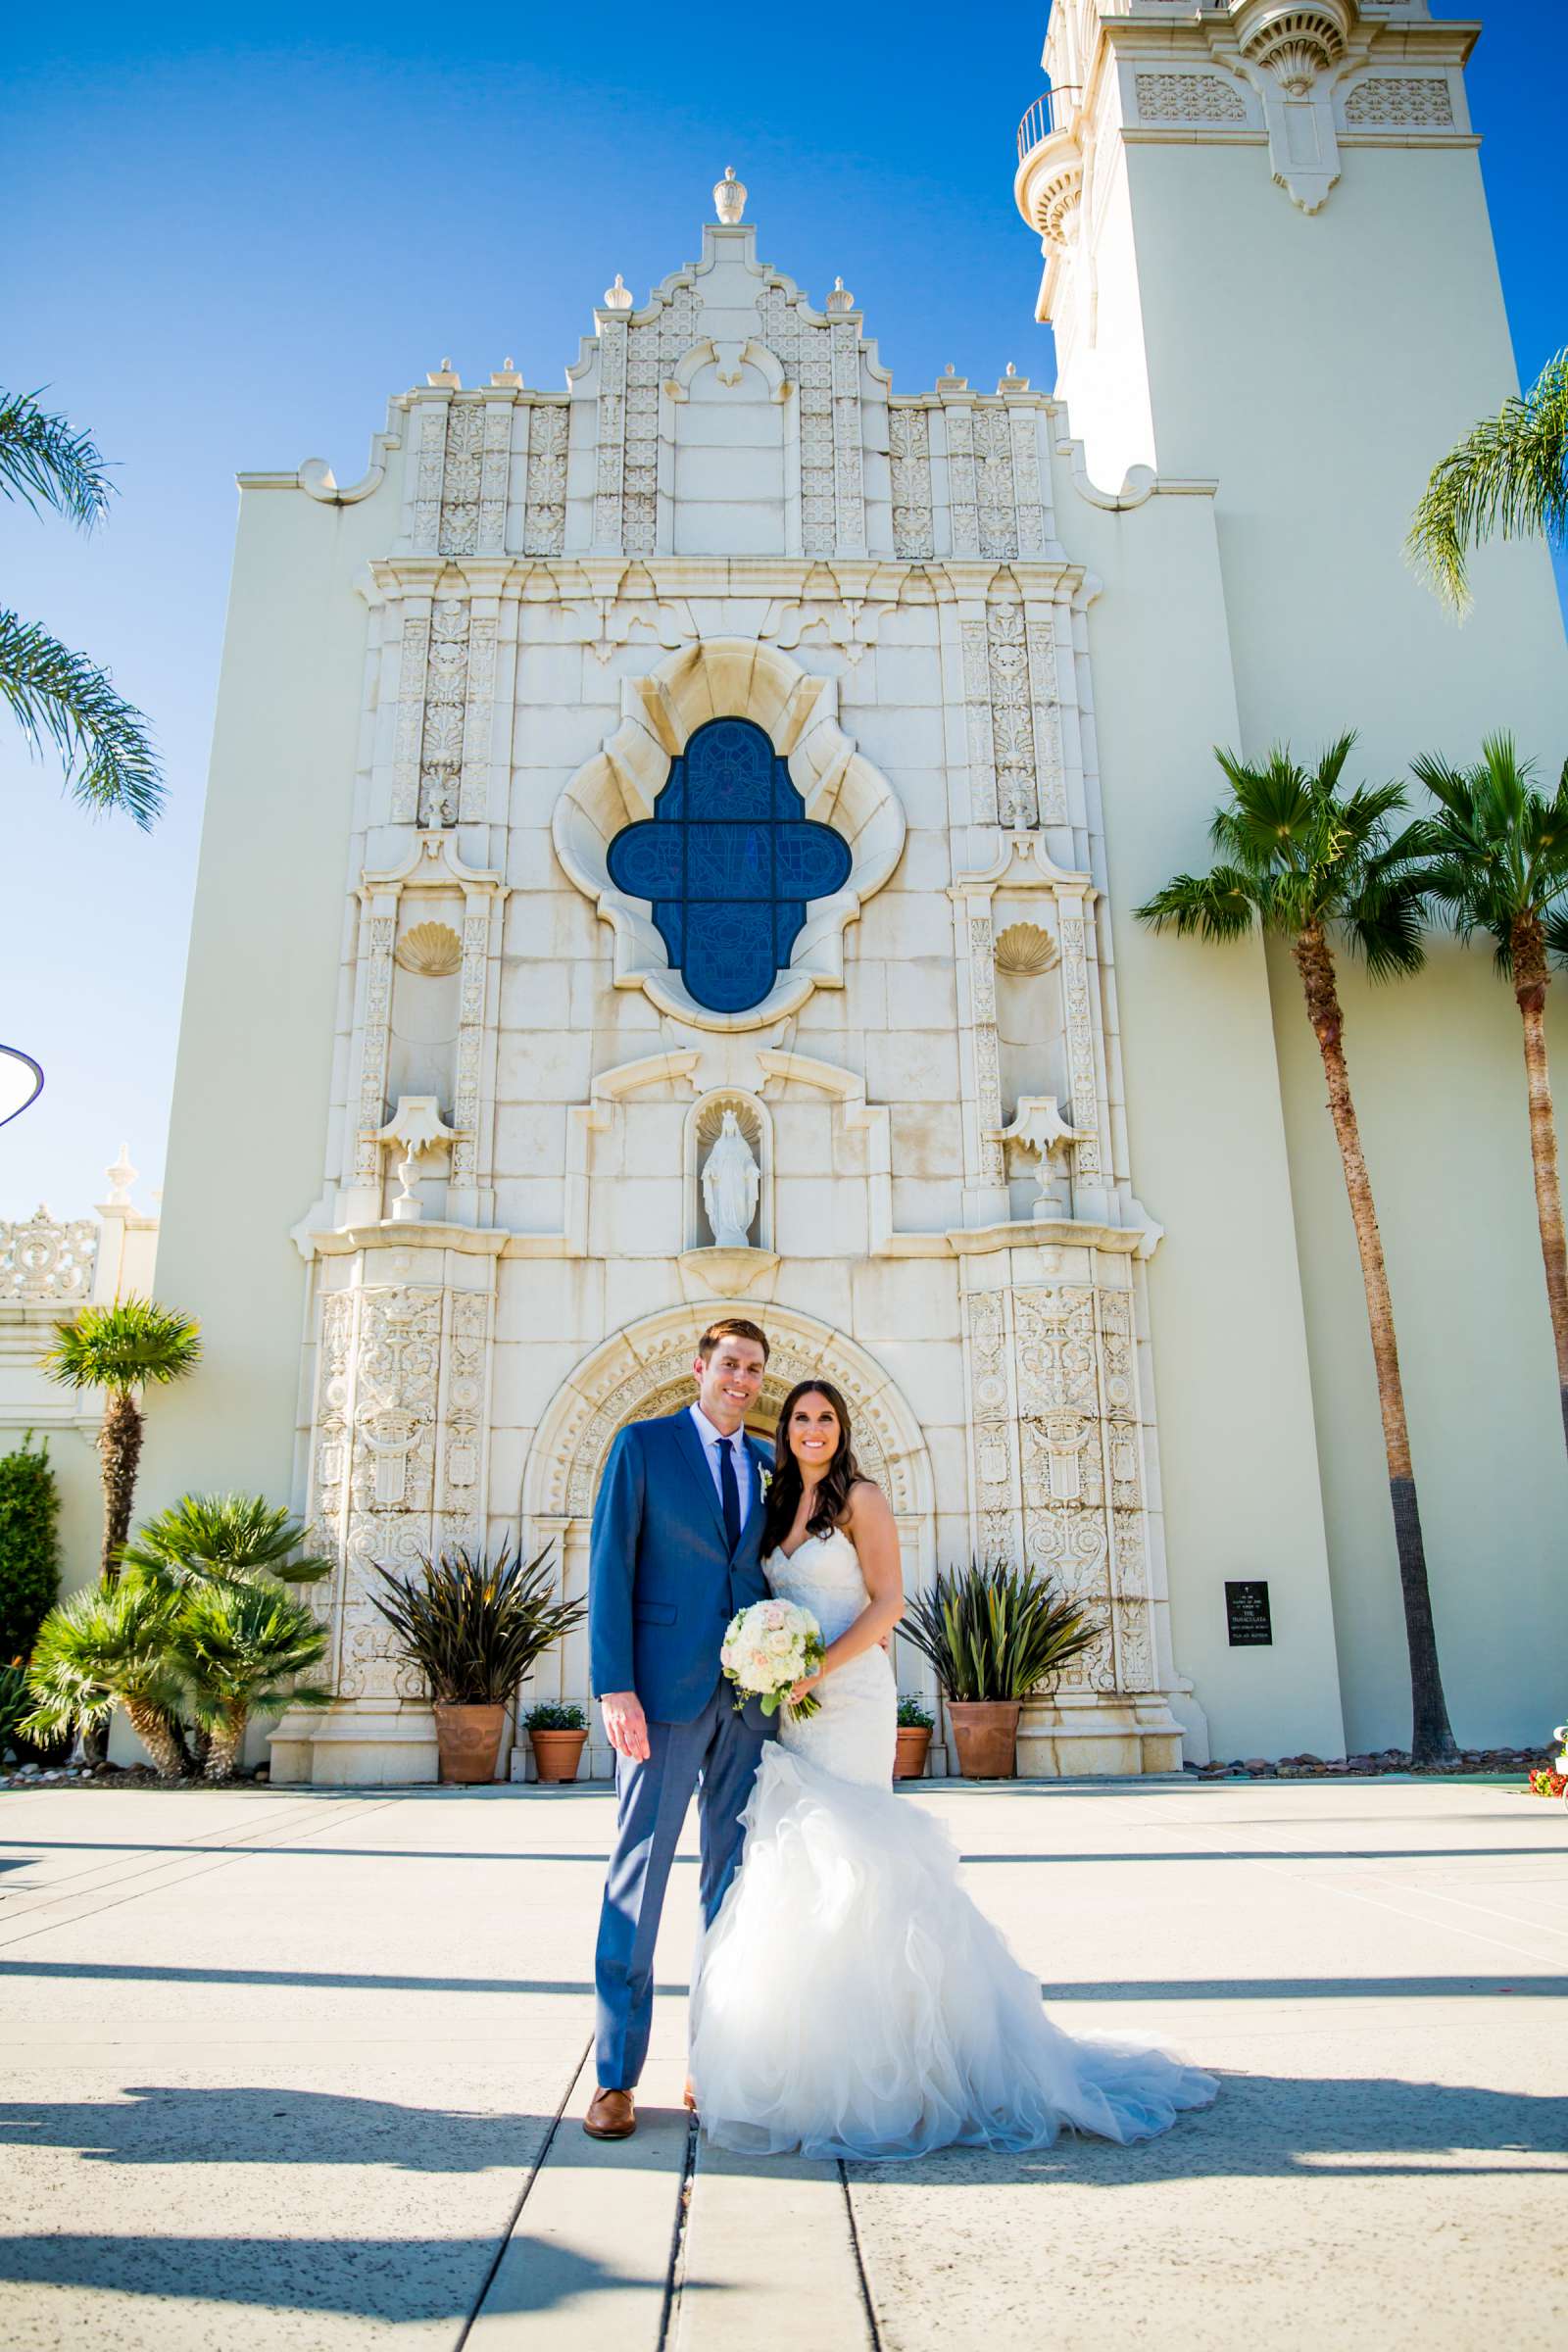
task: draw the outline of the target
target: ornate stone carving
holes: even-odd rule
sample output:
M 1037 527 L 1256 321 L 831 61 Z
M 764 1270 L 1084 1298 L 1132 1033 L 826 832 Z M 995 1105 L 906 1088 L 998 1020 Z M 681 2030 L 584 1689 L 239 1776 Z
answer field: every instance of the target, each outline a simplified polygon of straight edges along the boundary
M 1016 595 L 1004 593 L 988 603 L 985 623 L 962 623 L 973 821 L 1023 829 L 1065 821 L 1065 797 L 1054 698 L 1054 651 L 1049 627 L 1026 622 L 1024 607 Z
M 449 598 L 436 605 L 430 620 L 405 618 L 400 665 L 399 717 L 394 756 L 392 821 L 438 827 L 458 821 L 481 820 L 486 812 L 493 706 L 496 622 L 490 617 L 472 618 L 466 601 Z
M 715 1246 L 720 1248 L 747 1249 L 760 1192 L 760 1170 L 733 1108 L 722 1110 L 720 1131 L 702 1171 L 703 1201 Z
M 42 1302 L 70 1304 L 87 1301 L 91 1295 L 100 1231 L 94 1219 L 54 1220 L 42 1204 L 30 1218 L 0 1224 L 0 1302 Z
M 569 405 L 564 401 L 537 402 L 529 411 L 527 484 L 524 528 L 524 552 L 544 556 L 558 555 L 564 550 L 564 538 Z
M 453 1154 L 453 1182 L 460 1185 L 475 1182 L 479 1112 L 480 1070 L 483 1045 L 488 946 L 491 917 L 487 905 L 466 914 L 464 921 L 453 1123 L 457 1138 Z
M 436 553 L 439 539 L 445 451 L 447 434 L 447 411 L 445 402 L 434 402 L 421 406 L 418 437 L 416 447 L 416 491 L 414 514 L 414 548 L 416 553 Z
M 1351 88 L 1346 100 L 1345 115 L 1347 126 L 1452 127 L 1455 121 L 1449 87 L 1446 80 L 1434 77 L 1400 77 L 1386 75 L 1364 78 Z
M 422 1678 L 393 1655 L 391 1632 L 369 1601 L 377 1563 L 402 1569 L 441 1544 L 477 1539 L 481 1526 L 481 1480 L 488 1379 L 489 1296 L 407 1285 L 328 1292 L 322 1301 L 314 1446 L 312 1515 L 325 1538 L 336 1540 L 342 1563 L 326 1605 L 335 1611 L 337 1690 L 340 1698 L 384 1701 L 424 1696 Z
M 1246 103 L 1240 91 L 1216 74 L 1140 73 L 1136 75 L 1136 99 L 1140 121 L 1151 123 L 1169 122 L 1176 123 L 1243 124 L 1248 121 Z
M 379 1132 L 386 1116 L 385 1088 L 389 1042 L 392 976 L 396 916 L 368 915 L 362 921 L 362 955 L 364 961 L 364 996 L 359 1017 L 361 1032 L 361 1065 L 355 1181 L 378 1188 L 381 1176 Z
M 929 432 L 929 412 L 919 405 L 892 402 L 889 408 L 892 515 L 896 556 L 915 562 L 935 557 Z
M 990 915 L 971 915 L 968 924 L 969 988 L 975 1065 L 976 1112 L 979 1128 L 979 1182 L 1000 1188 L 1005 1182 L 1004 1157 L 999 1132 L 1002 1125 L 1000 1047 L 997 1019 L 993 927 Z
M 859 455 L 858 333 L 852 321 L 825 323 L 806 315 L 803 296 L 776 278 L 767 282 L 759 300 L 762 341 L 777 358 L 798 403 L 803 553 L 808 556 L 830 556 L 837 549 L 859 550 L 864 548 L 864 513 Z
M 1017 1561 L 1019 1537 L 1013 1468 L 1014 1412 L 1004 1292 L 972 1293 L 966 1301 L 965 1338 L 970 1383 L 974 1520 L 977 1554 L 984 1559 Z
M 1081 1138 L 1075 1148 L 1075 1169 L 1079 1180 L 1101 1182 L 1098 1093 L 1090 974 L 1087 961 L 1086 921 L 1081 903 L 1063 906 L 1060 921 L 1062 982 L 1073 1123 Z

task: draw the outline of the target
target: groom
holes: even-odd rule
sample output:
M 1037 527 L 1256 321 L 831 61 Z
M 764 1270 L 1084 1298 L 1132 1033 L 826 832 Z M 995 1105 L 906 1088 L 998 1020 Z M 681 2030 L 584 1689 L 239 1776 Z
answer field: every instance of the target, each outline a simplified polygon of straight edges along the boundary
M 591 1681 L 616 1759 L 617 1832 L 606 1883 L 596 1955 L 598 2087 L 583 2128 L 600 2140 L 628 2137 L 636 2129 L 633 2092 L 646 2056 L 652 2020 L 654 1948 L 668 1874 L 693 1790 L 699 1790 L 700 1894 L 706 1923 L 715 1916 L 740 1857 L 741 1825 L 766 1732 L 753 1709 L 737 1714 L 718 1663 L 723 1635 L 734 1612 L 766 1595 L 760 1558 L 768 1453 L 745 1434 L 745 1418 L 758 1402 L 769 1350 L 765 1334 L 753 1322 L 725 1316 L 703 1332 L 693 1368 L 696 1399 L 674 1415 L 627 1425 L 612 1449 L 592 1522 L 589 1608 Z

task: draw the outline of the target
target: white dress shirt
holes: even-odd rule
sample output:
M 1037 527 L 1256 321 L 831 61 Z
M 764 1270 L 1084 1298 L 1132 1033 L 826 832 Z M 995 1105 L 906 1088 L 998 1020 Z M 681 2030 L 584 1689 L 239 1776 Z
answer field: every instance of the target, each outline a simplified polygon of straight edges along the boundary
M 696 1402 L 689 1409 L 707 1457 L 714 1488 L 722 1505 L 720 1448 L 731 1442 L 714 1426 Z M 755 1474 L 743 1428 L 734 1433 L 732 1446 L 743 1530 L 751 1513 L 755 1496 Z

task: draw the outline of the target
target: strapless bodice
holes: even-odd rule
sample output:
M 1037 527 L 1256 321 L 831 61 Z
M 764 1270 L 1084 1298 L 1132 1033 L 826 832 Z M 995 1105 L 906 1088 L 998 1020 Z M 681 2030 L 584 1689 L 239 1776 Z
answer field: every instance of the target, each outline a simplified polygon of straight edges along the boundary
M 808 1609 L 819 1624 L 825 1642 L 831 1642 L 853 1623 L 867 1604 L 868 1594 L 854 1543 L 843 1530 L 833 1530 L 825 1535 L 808 1535 L 790 1556 L 776 1549 L 763 1560 L 763 1570 L 770 1588 L 778 1596 Z

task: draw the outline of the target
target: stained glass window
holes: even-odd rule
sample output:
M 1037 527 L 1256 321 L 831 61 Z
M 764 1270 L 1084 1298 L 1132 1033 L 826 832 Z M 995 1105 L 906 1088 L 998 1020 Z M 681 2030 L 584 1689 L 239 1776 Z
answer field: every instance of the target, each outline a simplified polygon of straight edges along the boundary
M 831 827 L 805 817 L 803 801 L 765 732 L 752 721 L 731 717 L 710 721 L 694 733 L 656 801 L 654 816 L 627 826 L 609 845 L 610 879 L 624 893 L 652 902 L 653 919 L 692 999 L 710 1010 L 744 1011 L 765 999 L 779 971 L 787 969 L 810 901 L 834 894 L 848 881 L 852 861 L 848 846 Z

